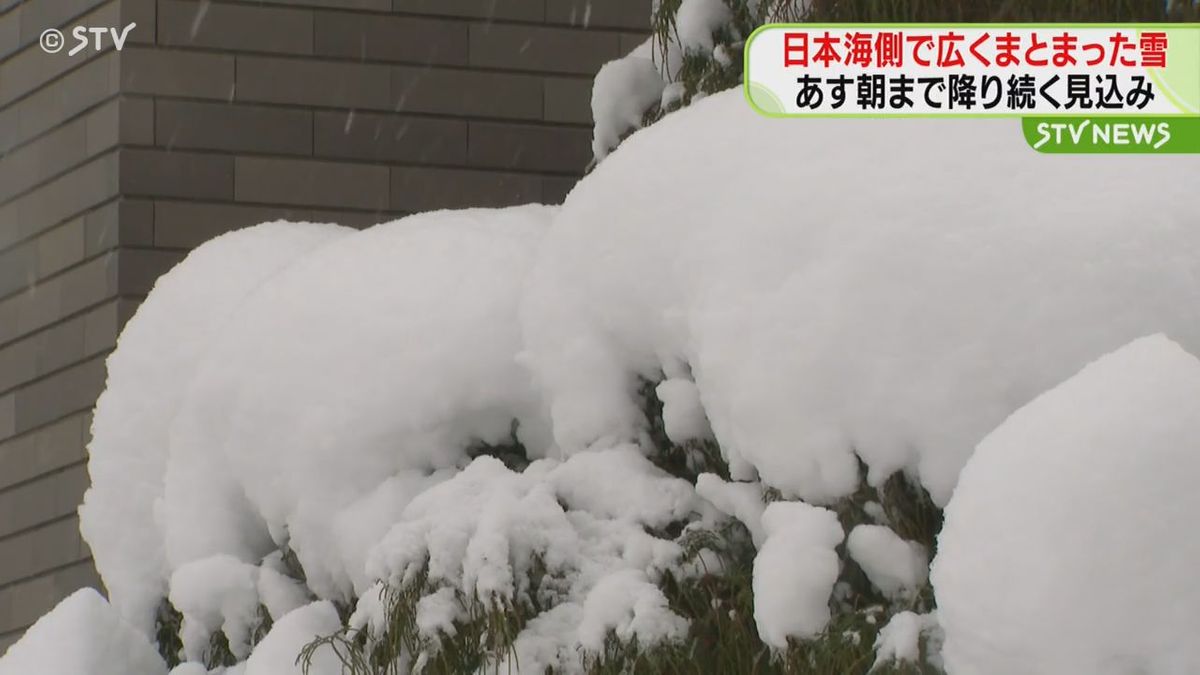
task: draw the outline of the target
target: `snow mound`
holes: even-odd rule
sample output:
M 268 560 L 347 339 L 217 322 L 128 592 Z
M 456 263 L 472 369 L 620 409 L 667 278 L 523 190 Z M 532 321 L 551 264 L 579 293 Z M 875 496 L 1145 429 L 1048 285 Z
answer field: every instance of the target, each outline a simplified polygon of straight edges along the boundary
M 829 599 L 840 570 L 840 561 L 834 549 L 843 541 L 844 532 L 834 512 L 800 502 L 772 502 L 763 512 L 762 525 L 766 538 L 754 561 L 753 575 L 754 615 L 760 636 L 765 643 L 778 650 L 787 649 L 789 637 L 804 639 L 814 637 L 824 629 L 831 616 Z
M 1194 479 L 1200 472 L 1200 361 L 1160 334 L 1138 340 L 1090 364 L 1078 374 L 1021 409 L 983 440 L 965 470 L 948 506 L 932 577 L 945 638 L 944 659 L 949 672 L 967 675 L 1084 675 L 1177 675 L 1200 672 L 1200 589 L 1194 577 L 1200 566 L 1200 539 L 1193 535 L 1200 498 Z
M 688 519 L 699 505 L 689 484 L 656 468 L 634 448 L 624 447 L 576 455 L 565 462 L 538 460 L 518 474 L 493 457 L 481 456 L 459 473 L 414 498 L 369 557 L 368 574 L 397 589 L 419 584 L 430 589 L 418 607 L 431 633 L 445 632 L 451 613 L 444 588 L 453 589 L 463 602 L 484 607 L 538 606 L 551 608 L 531 621 L 517 638 L 514 650 L 522 671 L 539 672 L 549 665 L 580 673 L 582 652 L 599 652 L 610 629 L 625 640 L 636 636 L 642 646 L 679 638 L 686 632 L 686 622 L 668 609 L 665 598 L 654 584 L 666 570 L 677 570 L 682 549 L 674 542 L 651 535 L 648 530 Z M 352 623 L 369 626 L 380 622 L 379 593 L 367 592 Z M 532 574 L 535 565 L 545 574 Z
M 909 473 L 943 506 L 972 448 L 1008 415 L 1091 360 L 1141 335 L 1166 330 L 1188 347 L 1200 350 L 1200 223 L 1192 185 L 1177 176 L 1200 171 L 1200 155 L 1164 162 L 1153 156 L 1038 155 L 1021 143 L 1006 120 L 808 119 L 784 125 L 751 112 L 738 90 L 701 100 L 634 135 L 572 191 L 543 246 L 521 307 L 529 361 L 550 405 L 555 439 L 565 453 L 641 439 L 647 426 L 636 400 L 640 377 L 658 381 L 669 364 L 686 363 L 735 480 L 754 480 L 814 503 L 828 503 L 857 489 L 861 457 L 875 486 L 897 471 Z M 987 158 L 964 170 L 963 157 Z M 996 184 L 1001 179 L 1009 196 L 997 197 Z
M 516 358 L 522 343 L 516 303 L 534 252 L 554 208 L 532 206 L 498 210 L 447 211 L 421 214 L 371 228 L 321 248 L 270 279 L 247 298 L 208 352 L 171 428 L 165 495 L 168 564 L 172 568 L 223 553 L 252 564 L 286 544 L 295 554 L 316 597 L 345 602 L 374 582 L 365 573 L 367 551 L 384 536 L 411 498 L 467 463 L 470 447 L 519 442 L 536 457 L 550 444 L 540 400 Z
M 202 244 L 157 281 L 151 293 L 123 329 L 114 352 L 107 358 L 107 387 L 97 401 L 88 453 L 92 484 L 80 509 L 80 526 L 115 608 L 128 620 L 149 636 L 157 603 L 164 594 L 165 567 L 161 529 L 155 517 L 167 459 L 168 427 L 203 354 L 235 309 L 253 289 L 301 255 L 354 230 L 329 224 L 269 222 L 226 234 Z
M 0 675 L 164 675 L 168 669 L 146 638 L 120 616 L 95 589 L 85 588 L 75 592 L 38 620 L 0 659 Z

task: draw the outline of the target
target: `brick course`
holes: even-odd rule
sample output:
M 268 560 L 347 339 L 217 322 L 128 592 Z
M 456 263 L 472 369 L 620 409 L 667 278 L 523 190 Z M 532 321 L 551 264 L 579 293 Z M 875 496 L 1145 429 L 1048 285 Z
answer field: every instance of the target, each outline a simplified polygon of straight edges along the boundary
M 158 277 L 198 244 L 231 229 L 280 218 L 365 226 L 424 209 L 561 201 L 590 161 L 590 88 L 595 69 L 644 39 L 651 0 L 0 0 L 0 653 L 58 600 L 81 586 L 100 586 L 74 512 L 87 485 L 86 454 L 92 407 L 105 382 L 104 362 L 119 332 Z M 41 31 L 55 26 L 68 35 L 75 25 L 121 26 L 137 22 L 122 51 L 44 54 L 37 44 Z

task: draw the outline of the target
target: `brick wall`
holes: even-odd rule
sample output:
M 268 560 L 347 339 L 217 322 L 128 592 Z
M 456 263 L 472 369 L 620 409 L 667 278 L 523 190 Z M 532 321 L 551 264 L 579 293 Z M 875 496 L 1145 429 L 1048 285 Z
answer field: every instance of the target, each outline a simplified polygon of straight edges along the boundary
M 281 216 L 365 226 L 401 214 L 437 208 L 561 200 L 590 160 L 590 78 L 600 64 L 628 51 L 645 37 L 649 0 L 0 0 L 0 651 L 67 592 L 98 583 L 74 513 L 87 484 L 85 449 L 92 406 L 104 382 L 104 360 L 122 326 L 158 277 L 192 247 L 226 230 Z M 121 25 L 137 22 L 122 51 L 45 54 L 36 43 L 42 29 Z

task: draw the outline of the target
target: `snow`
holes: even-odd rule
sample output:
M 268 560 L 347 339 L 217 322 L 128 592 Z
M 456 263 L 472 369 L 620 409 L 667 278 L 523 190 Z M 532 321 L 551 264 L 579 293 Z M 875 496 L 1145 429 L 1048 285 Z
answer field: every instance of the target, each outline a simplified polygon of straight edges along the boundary
M 592 107 L 594 124 L 593 153 L 597 162 L 602 160 L 619 144 L 626 133 L 640 128 L 645 114 L 655 105 L 666 111 L 678 104 L 685 94 L 685 86 L 679 81 L 686 54 L 709 55 L 726 68 L 733 62 L 725 46 L 715 44 L 714 35 L 719 31 L 732 28 L 733 12 L 724 0 L 682 0 L 675 12 L 673 24 L 667 32 L 665 41 L 656 33 L 625 56 L 602 65 L 593 82 Z M 697 91 L 692 98 L 697 101 L 705 95 Z M 751 1 L 751 12 L 755 11 L 755 2 Z
M 414 592 L 422 652 L 401 657 L 421 665 L 477 608 L 538 608 L 516 637 L 510 661 L 485 666 L 580 673 L 613 636 L 645 646 L 686 639 L 689 623 L 670 608 L 659 582 L 720 568 L 715 553 L 685 562 L 677 534 L 731 517 L 745 524 L 758 551 L 753 566 L 754 618 L 763 642 L 778 651 L 829 626 L 844 532 L 829 504 L 860 489 L 860 466 L 876 487 L 899 471 L 949 508 L 934 580 L 954 673 L 1195 673 L 1200 657 L 1186 646 L 1200 601 L 1185 575 L 1200 559 L 1187 517 L 1197 506 L 1185 483 L 1195 472 L 1200 365 L 1182 349 L 1200 352 L 1200 230 L 1192 186 L 1177 176 L 1200 169 L 1200 158 L 1031 154 L 1006 122 L 903 119 L 772 121 L 755 116 L 736 91 L 711 96 L 632 136 L 571 192 L 564 206 L 428 213 L 351 234 L 331 226 L 273 224 L 236 233 L 198 250 L 159 283 L 121 339 L 95 420 L 91 489 L 80 518 L 119 614 L 145 634 L 164 594 L 183 612 L 185 653 L 198 659 L 216 630 L 245 661 L 223 675 L 286 675 L 304 643 L 341 628 L 334 603 L 357 603 L 349 624 L 379 639 L 397 590 Z M 863 507 L 876 523 L 851 530 L 844 549 L 893 605 L 903 604 L 926 579 L 926 552 L 892 532 L 881 505 Z M 729 479 L 703 473 L 694 486 L 658 468 L 639 393 L 653 383 L 673 443 L 715 439 L 729 466 Z M 664 71 L 648 45 L 596 83 L 610 141 L 639 124 L 621 88 L 642 77 L 633 94 L 661 101 Z M 932 616 L 900 613 L 883 629 L 879 659 L 906 659 L 935 633 Z M 706 48 L 719 1 L 690 0 L 680 47 Z M 253 651 L 248 643 L 264 608 L 276 624 Z M 1095 358 L 1157 331 L 1172 336 L 1139 341 L 1086 368 Z M 341 672 L 326 651 L 313 674 Z M 20 659 L 68 658 L 13 648 Z M 962 156 L 987 158 L 964 171 Z
M 659 104 L 661 108 L 665 110 L 670 109 L 680 104 L 686 92 L 686 86 L 681 82 L 670 82 L 663 89 Z
M 427 639 L 436 639 L 441 635 L 454 636 L 456 632 L 454 622 L 465 617 L 466 613 L 456 597 L 455 589 L 448 587 L 442 587 L 436 591 L 421 598 L 417 605 L 415 620 L 416 627 L 419 635 Z
M 1172 675 L 1200 672 L 1200 612 L 1200 588 L 1194 581 L 1200 565 L 1200 539 L 1193 535 L 1200 498 L 1194 479 L 1200 471 L 1200 360 L 1159 334 L 1135 341 L 1099 359 L 1018 411 L 983 440 L 965 469 L 948 507 L 931 576 L 945 634 L 944 657 L 948 672 L 965 675 L 1121 674 Z
M 291 612 L 278 622 L 256 647 L 253 653 L 246 662 L 244 675 L 340 675 L 343 671 L 342 664 L 331 647 L 326 645 L 315 650 L 310 667 L 305 671 L 297 660 L 302 650 L 315 639 L 337 633 L 341 628 L 341 623 L 334 605 L 327 601 L 317 601 Z
M 266 557 L 258 569 L 256 591 L 258 598 L 272 619 L 276 621 L 291 611 L 309 603 L 311 599 L 303 583 L 288 576 L 282 562 L 282 553 L 276 552 Z
M 1192 187 L 1174 177 L 1200 170 L 1200 157 L 1041 155 L 1030 153 L 1004 120 L 806 120 L 789 125 L 759 117 L 746 106 L 740 91 L 728 91 L 682 109 L 628 139 L 571 192 L 544 243 L 522 301 L 527 359 L 550 406 L 555 440 L 565 454 L 642 439 L 647 428 L 636 399 L 639 377 L 657 380 L 669 362 L 687 364 L 734 480 L 759 480 L 788 496 L 826 504 L 858 489 L 860 458 L 873 485 L 902 470 L 944 506 L 973 447 L 1008 415 L 1093 359 L 1141 335 L 1164 330 L 1188 347 L 1200 348 L 1199 232 Z M 986 164 L 964 172 L 965 157 L 987 157 Z M 996 198 L 1000 180 L 1015 199 Z
M 521 336 L 516 307 L 524 275 L 554 208 L 532 206 L 509 209 L 427 213 L 376 226 L 321 248 L 270 279 L 247 298 L 208 351 L 171 428 L 165 495 L 168 564 L 173 568 L 214 555 L 228 554 L 252 565 L 286 543 L 304 568 L 307 585 L 320 599 L 350 600 L 376 581 L 365 574 L 367 550 L 381 539 L 410 499 L 467 462 L 470 446 L 509 442 L 513 431 L 535 457 L 549 446 L 542 405 L 516 358 Z
M 106 581 L 111 577 L 114 595 L 147 630 L 164 594 L 183 615 L 182 635 L 188 660 L 200 661 L 214 631 L 224 632 L 235 656 L 246 657 L 261 608 L 281 623 L 313 599 L 348 601 L 372 587 L 366 559 L 416 495 L 447 479 L 470 461 L 468 451 L 480 445 L 517 442 L 535 459 L 551 448 L 546 413 L 527 372 L 517 361 L 522 338 L 516 308 L 525 275 L 554 207 L 528 207 L 421 214 L 344 237 L 346 228 L 275 223 L 239 231 L 200 248 L 161 281 L 125 333 L 98 417 L 93 473 L 96 483 L 83 510 Z M 674 550 L 636 540 L 645 523 L 666 522 L 658 507 L 680 514 L 691 506 L 691 487 L 647 479 L 644 470 L 627 473 L 630 486 L 653 489 L 655 499 L 617 501 L 585 483 L 586 459 L 554 478 L 559 488 L 609 515 L 595 526 L 628 541 L 631 564 L 667 563 Z M 503 592 L 503 567 L 469 569 L 481 587 Z M 304 571 L 304 582 L 292 578 L 281 557 L 284 549 L 293 553 Z M 125 532 L 128 521 L 141 526 L 136 536 Z M 625 451 L 649 468 L 637 450 Z
M 88 453 L 92 484 L 79 511 L 82 534 L 89 544 L 97 566 L 116 609 L 149 637 L 158 601 L 165 593 L 166 572 L 160 523 L 156 517 L 158 501 L 162 498 L 168 429 L 198 363 L 209 344 L 248 293 L 304 253 L 352 232 L 349 228 L 323 224 L 272 222 L 222 235 L 194 249 L 187 258 L 157 280 L 155 287 L 123 329 L 114 352 L 109 356 L 107 388 L 97 402 Z
M 711 438 L 712 432 L 704 413 L 699 391 L 694 382 L 683 378 L 667 378 L 657 385 L 656 394 L 663 405 L 662 415 L 666 434 L 671 441 L 677 444 L 682 444 L 692 440 L 706 440 Z
M 609 518 L 638 524 L 648 528 L 664 528 L 672 522 L 683 519 L 697 508 L 694 489 L 688 482 L 671 477 L 645 460 L 637 448 L 627 445 L 591 453 L 580 454 L 553 469 L 547 477 L 560 497 L 578 509 L 600 518 Z
M 922 660 L 921 647 L 921 639 L 925 638 L 930 653 L 925 656 L 924 660 L 940 668 L 941 664 L 940 650 L 942 638 L 936 612 L 920 614 L 909 611 L 903 611 L 895 614 L 880 631 L 875 642 L 876 659 L 872 667 L 872 671 L 890 662 L 909 663 L 918 663 Z
M 140 632 L 124 620 L 95 589 L 85 588 L 73 593 L 37 621 L 0 659 L 0 675 L 164 675 L 167 668 L 154 648 Z
M 540 459 L 518 474 L 490 455 L 479 457 L 458 474 L 415 497 L 369 557 L 368 574 L 399 589 L 420 581 L 438 588 L 420 601 L 418 613 L 426 618 L 429 631 L 443 630 L 453 607 L 448 589 L 453 589 L 459 602 L 480 602 L 484 607 L 526 605 L 535 599 L 549 610 L 531 620 L 517 637 L 516 655 L 521 669 L 536 672 L 553 665 L 581 673 L 583 652 L 599 650 L 609 629 L 626 638 L 636 635 L 643 646 L 680 637 L 687 625 L 669 610 L 656 584 L 666 570 L 677 570 L 682 550 L 675 542 L 654 536 L 646 530 L 689 518 L 699 506 L 689 483 L 661 471 L 630 446 L 577 455 L 564 462 Z M 361 602 L 356 623 L 369 624 L 379 611 L 369 593 L 365 608 Z M 531 587 L 531 565 L 539 562 L 547 576 Z M 571 628 L 549 617 L 571 617 Z
M 928 554 L 920 544 L 903 539 L 887 526 L 865 524 L 856 526 L 846 538 L 847 554 L 860 566 L 871 582 L 884 596 L 894 600 L 910 599 L 927 580 L 929 561 Z
M 612 148 L 616 147 L 627 132 L 641 127 L 643 115 L 647 108 L 661 99 L 666 84 L 656 67 L 650 52 L 650 40 L 624 57 L 604 64 L 594 78 L 591 105 L 594 123 L 592 152 L 598 160 L 604 158 Z
M 522 672 L 517 668 L 527 668 L 533 672 L 538 672 L 537 668 L 551 668 L 553 672 L 568 675 L 580 675 L 586 671 L 581 664 L 577 648 L 579 627 L 583 618 L 583 607 L 575 602 L 567 602 L 556 606 L 530 620 L 514 641 L 510 659 L 498 667 L 497 672 Z
M 387 589 L 382 582 L 377 582 L 361 594 L 348 622 L 349 629 L 358 630 L 365 630 L 374 635 L 378 635 L 386 631 L 388 619 L 387 604 Z
M 691 51 L 712 52 L 714 48 L 713 33 L 733 19 L 731 8 L 722 0 L 682 0 L 676 13 L 674 29 L 671 36 L 671 47 L 686 52 Z
M 675 14 L 675 22 L 665 43 L 655 34 L 624 57 L 605 63 L 594 78 L 591 103 L 594 123 L 593 132 L 593 153 L 596 161 L 603 160 L 620 142 L 624 135 L 641 127 L 644 115 L 655 103 L 665 109 L 679 101 L 684 93 L 678 80 L 685 56 L 688 52 L 713 53 L 716 58 L 729 59 L 722 48 L 714 48 L 714 33 L 731 22 L 732 12 L 723 0 L 682 0 Z
M 760 637 L 768 645 L 778 650 L 787 649 L 789 637 L 805 639 L 814 637 L 824 629 L 830 618 L 829 600 L 840 569 L 840 561 L 834 549 L 843 541 L 844 533 L 834 512 L 801 502 L 772 502 L 763 512 L 762 523 L 766 538 L 755 559 L 753 570 L 754 616 Z
M 607 576 L 595 585 L 587 595 L 578 632 L 580 645 L 591 653 L 603 653 L 606 639 L 611 632 L 622 643 L 636 642 L 645 649 L 664 642 L 680 642 L 686 635 L 690 623 L 670 610 L 667 599 L 659 588 L 640 570 L 625 570 Z
M 231 654 L 243 660 L 248 654 L 250 636 L 258 621 L 259 600 L 257 590 L 258 568 L 227 555 L 217 555 L 185 564 L 175 570 L 170 579 L 170 602 L 183 616 L 182 628 L 180 632 L 186 658 L 191 661 L 203 661 L 213 633 L 219 630 L 227 636 Z
M 697 477 L 696 493 L 706 500 L 721 513 L 735 518 L 747 527 L 755 547 L 761 547 L 767 536 L 762 523 L 762 518 L 766 505 L 763 500 L 761 485 L 757 483 L 739 482 L 726 482 L 715 474 L 705 473 Z

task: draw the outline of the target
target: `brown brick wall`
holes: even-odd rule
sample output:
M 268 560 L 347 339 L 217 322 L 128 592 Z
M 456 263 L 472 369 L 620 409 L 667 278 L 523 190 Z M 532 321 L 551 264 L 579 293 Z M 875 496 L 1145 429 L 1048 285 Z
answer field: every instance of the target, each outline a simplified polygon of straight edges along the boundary
M 74 514 L 87 482 L 85 450 L 92 406 L 104 382 L 104 361 L 121 327 L 158 276 L 195 246 L 226 230 L 280 217 L 369 225 L 401 214 L 440 208 L 561 200 L 590 160 L 590 79 L 598 67 L 643 39 L 651 0 L 0 0 L 0 653 L 62 596 L 83 585 L 99 585 Z M 123 51 L 45 54 L 36 43 L 43 29 L 137 23 Z

